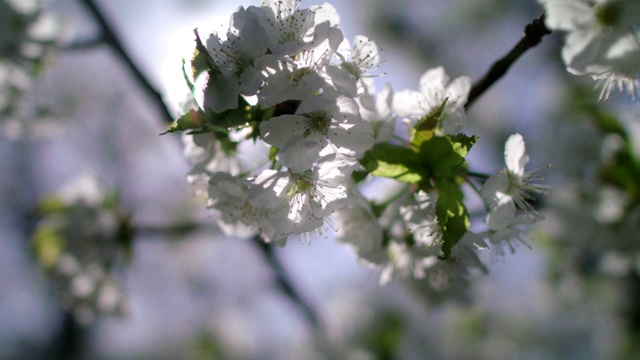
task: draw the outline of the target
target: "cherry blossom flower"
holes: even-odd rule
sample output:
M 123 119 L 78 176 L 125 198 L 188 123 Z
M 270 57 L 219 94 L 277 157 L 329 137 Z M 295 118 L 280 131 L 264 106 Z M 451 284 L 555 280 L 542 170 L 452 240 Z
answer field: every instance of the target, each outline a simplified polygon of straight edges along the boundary
M 386 83 L 381 92 L 375 93 L 375 88 L 372 82 L 370 83 L 365 80 L 366 85 L 364 93 L 359 96 L 356 100 L 359 106 L 361 116 L 363 120 L 371 124 L 374 132 L 374 142 L 378 143 L 386 141 L 394 134 L 396 117 L 392 110 L 393 96 L 393 92 L 390 85 Z
M 208 207 L 216 210 L 220 214 L 216 221 L 223 232 L 229 236 L 250 237 L 260 233 L 266 242 L 271 242 L 277 245 L 284 245 L 287 234 L 281 229 L 276 228 L 271 225 L 270 217 L 274 213 L 263 207 L 254 206 L 250 199 L 253 194 L 250 190 L 251 184 L 249 180 L 233 176 L 225 172 L 218 172 L 211 175 L 208 190 L 209 199 Z
M 489 230 L 486 235 L 490 243 L 495 245 L 497 255 L 504 256 L 504 245 L 508 247 L 511 253 L 515 252 L 515 248 L 520 244 L 530 248 L 530 246 L 527 242 L 521 235 L 520 225 L 531 225 L 543 218 L 539 217 L 532 217 L 525 214 L 518 215 L 513 198 L 509 197 L 503 197 L 491 207 L 486 219 Z
M 250 194 L 250 202 L 255 207 L 269 210 L 269 220 L 274 228 L 288 234 L 303 234 L 319 228 L 324 224 L 324 218 L 330 215 L 335 211 L 347 205 L 347 191 L 344 185 L 353 170 L 360 168 L 357 159 L 339 154 L 330 154 L 322 157 L 312 169 L 299 173 L 288 171 L 265 170 L 257 177 L 253 181 Z
M 466 104 L 471 85 L 471 81 L 469 77 L 463 76 L 457 78 L 450 82 L 448 77 L 445 72 L 443 67 L 436 67 L 425 72 L 420 79 L 420 91 L 404 90 L 396 93 L 394 98 L 393 107 L 399 116 L 403 117 L 405 122 L 410 127 L 414 126 L 418 120 L 442 106 L 443 102 L 447 100 L 443 113 L 441 126 L 443 133 L 452 135 L 459 133 L 466 123 L 466 117 L 464 106 Z
M 514 204 L 525 211 L 530 215 L 536 217 L 540 216 L 533 206 L 530 202 L 534 198 L 528 192 L 547 194 L 550 187 L 546 185 L 536 183 L 533 181 L 542 180 L 535 174 L 539 169 L 525 172 L 525 167 L 529 160 L 529 158 L 526 152 L 524 140 L 520 134 L 514 134 L 509 137 L 505 145 L 505 156 L 506 168 L 491 176 L 484 184 L 481 191 L 482 198 L 491 205 L 501 201 L 505 197 L 513 200 Z
M 340 19 L 334 7 L 330 4 L 316 5 L 306 9 L 300 9 L 301 0 L 266 0 L 261 2 L 261 8 L 251 8 L 257 12 L 261 22 L 268 35 L 268 46 L 273 54 L 281 58 L 288 55 L 293 57 L 302 51 L 314 46 L 328 39 L 334 51 L 342 41 L 342 34 L 337 34 Z
M 349 206 L 342 209 L 337 212 L 340 224 L 336 236 L 336 240 L 346 245 L 350 248 L 357 254 L 359 258 L 370 259 L 373 257 L 379 257 L 384 255 L 383 242 L 383 230 L 371 208 L 371 203 L 354 187 L 349 187 L 348 194 L 351 200 Z
M 420 191 L 414 194 L 414 199 L 410 204 L 400 207 L 399 211 L 408 229 L 412 232 L 414 240 L 418 246 L 430 247 L 440 243 L 442 239 L 442 233 L 438 224 L 435 207 L 435 202 L 429 195 L 422 191 Z
M 344 69 L 358 80 L 364 77 L 373 76 L 368 73 L 368 71 L 378 66 L 380 52 L 375 42 L 367 37 L 362 35 L 357 35 L 354 39 L 352 48 L 347 40 L 342 43 L 336 55 L 342 60 L 340 67 Z
M 267 53 L 267 36 L 259 21 L 255 12 L 245 10 L 243 7 L 239 7 L 232 15 L 231 22 L 224 41 L 219 38 L 217 33 L 211 34 L 206 43 L 207 49 L 216 69 L 220 73 L 210 72 L 205 93 L 204 106 L 218 113 L 228 109 L 235 109 L 238 105 L 238 94 L 249 96 L 255 95 L 263 82 L 263 75 L 260 68 L 255 65 L 260 63 L 259 58 Z
M 617 87 L 621 91 L 626 90 L 634 100 L 640 84 L 640 62 L 638 58 L 639 49 L 637 29 L 640 24 L 640 3 L 636 0 L 600 0 L 596 1 L 580 0 L 539 0 L 545 6 L 546 26 L 553 30 L 559 30 L 567 32 L 562 52 L 562 57 L 569 72 L 578 75 L 589 75 L 599 81 L 597 87 L 601 88 L 600 100 L 606 100 L 611 92 Z
M 260 124 L 260 131 L 265 142 L 280 149 L 279 159 L 285 166 L 292 167 L 294 171 L 305 171 L 319 156 L 320 152 L 329 142 L 339 151 L 346 154 L 357 156 L 361 154 L 373 145 L 373 131 L 369 123 L 361 121 L 356 102 L 348 97 L 340 96 L 334 101 L 325 97 L 315 96 L 301 103 L 295 115 L 284 115 L 273 118 Z

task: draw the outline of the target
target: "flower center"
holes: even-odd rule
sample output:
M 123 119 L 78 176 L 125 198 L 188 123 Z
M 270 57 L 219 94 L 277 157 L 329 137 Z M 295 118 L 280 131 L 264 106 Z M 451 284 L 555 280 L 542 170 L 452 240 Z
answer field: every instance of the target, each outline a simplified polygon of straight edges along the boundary
M 304 137 L 308 137 L 311 133 L 315 132 L 319 132 L 325 135 L 327 134 L 331 123 L 331 116 L 328 112 L 321 110 L 319 111 L 314 111 L 307 114 L 305 116 L 307 119 L 307 127 L 303 135 Z
M 357 64 L 353 62 L 344 62 L 340 64 L 340 67 L 346 71 L 354 76 L 357 80 L 361 78 L 362 72 Z
M 299 193 L 310 193 L 314 188 L 314 183 L 312 179 L 312 174 L 310 170 L 306 170 L 303 174 L 292 174 L 293 181 L 293 185 L 289 189 L 288 193 L 289 197 Z
M 297 70 L 291 75 L 290 79 L 297 84 L 301 81 L 301 79 L 304 75 L 311 74 L 315 73 L 316 72 L 312 69 L 308 67 L 304 67 Z
M 599 24 L 603 26 L 613 26 L 618 25 L 622 17 L 624 9 L 622 5 L 616 1 L 612 2 L 608 2 L 601 5 L 597 5 L 595 9 L 595 16 Z

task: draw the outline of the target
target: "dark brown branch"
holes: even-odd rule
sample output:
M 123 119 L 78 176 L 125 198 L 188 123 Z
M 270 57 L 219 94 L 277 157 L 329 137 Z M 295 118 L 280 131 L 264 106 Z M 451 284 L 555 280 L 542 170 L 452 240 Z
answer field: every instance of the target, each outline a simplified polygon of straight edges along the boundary
M 507 72 L 514 62 L 528 50 L 540 43 L 543 37 L 551 33 L 544 23 L 545 14 L 543 14 L 525 27 L 524 36 L 508 54 L 494 63 L 486 74 L 472 86 L 465 109 L 468 109 L 473 103 L 480 96 Z
M 114 29 L 101 12 L 94 0 L 80 0 L 92 14 L 98 23 L 103 41 L 112 48 L 125 63 L 132 73 L 138 83 L 143 87 L 145 92 L 148 94 L 158 110 L 163 117 L 166 123 L 171 123 L 174 119 L 163 100 L 161 95 L 151 84 L 146 77 L 129 56 L 122 43 L 116 34 Z
M 66 44 L 60 48 L 63 50 L 67 50 L 71 51 L 78 50 L 82 50 L 94 48 L 105 44 L 102 35 L 94 38 L 82 40 L 70 43 L 71 44 Z
M 275 279 L 277 286 L 284 295 L 285 295 L 302 311 L 303 315 L 314 330 L 319 330 L 320 326 L 318 318 L 313 309 L 301 296 L 292 285 L 292 283 L 288 276 L 286 271 L 278 259 L 273 246 L 262 241 L 258 235 L 252 239 L 252 242 L 259 248 L 268 264 L 272 269 L 276 277 Z

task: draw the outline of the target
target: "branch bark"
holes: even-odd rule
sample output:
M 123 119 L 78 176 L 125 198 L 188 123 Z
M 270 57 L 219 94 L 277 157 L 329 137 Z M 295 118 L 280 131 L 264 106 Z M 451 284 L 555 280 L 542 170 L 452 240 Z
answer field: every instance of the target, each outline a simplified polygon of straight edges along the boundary
M 545 15 L 544 13 L 525 27 L 523 37 L 508 54 L 493 64 L 486 74 L 473 85 L 470 91 L 468 99 L 464 109 L 468 110 L 473 103 L 488 89 L 508 71 L 515 61 L 523 55 L 526 51 L 540 43 L 543 37 L 551 33 L 544 23 Z
M 143 88 L 167 123 L 173 122 L 173 117 L 163 100 L 162 96 L 154 87 L 129 55 L 116 33 L 113 26 L 109 23 L 99 8 L 94 0 L 79 0 L 93 16 L 97 22 L 101 33 L 101 37 L 105 44 L 112 48 L 116 53 L 124 62 L 131 72 L 135 79 Z

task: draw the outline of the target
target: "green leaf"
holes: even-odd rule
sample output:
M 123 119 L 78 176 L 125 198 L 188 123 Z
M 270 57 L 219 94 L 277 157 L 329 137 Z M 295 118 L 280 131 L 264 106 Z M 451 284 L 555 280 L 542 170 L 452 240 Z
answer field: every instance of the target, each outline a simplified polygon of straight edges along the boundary
M 477 139 L 475 136 L 470 137 L 463 134 L 458 134 L 453 136 L 435 137 L 422 143 L 419 149 L 419 156 L 424 166 L 430 169 L 435 177 L 453 177 L 457 173 L 457 169 L 464 163 L 464 159 Z
M 64 249 L 65 245 L 65 241 L 57 229 L 47 226 L 41 226 L 36 229 L 33 236 L 33 244 L 38 260 L 43 267 L 48 269 L 54 266 L 57 262 L 58 258 Z
M 174 122 L 170 124 L 166 132 L 159 134 L 163 135 L 167 133 L 171 133 L 189 130 L 196 129 L 201 129 L 205 124 L 205 114 L 200 110 L 191 110 L 183 115 Z
M 386 143 L 380 143 L 374 145 L 371 149 L 366 152 L 360 162 L 368 172 L 375 176 L 391 178 L 404 182 L 411 183 L 416 183 L 429 176 L 421 165 L 417 154 L 410 149 L 397 145 Z
M 351 179 L 357 184 L 365 180 L 366 178 L 369 174 L 367 171 L 363 171 L 358 170 L 351 172 Z
M 196 46 L 191 60 L 191 67 L 193 79 L 197 79 L 199 75 L 205 72 L 213 71 L 215 73 L 220 73 L 220 72 L 215 65 L 215 63 L 208 52 L 206 48 L 202 42 L 196 29 L 194 30 Z
M 191 110 L 187 113 L 183 115 L 168 127 L 167 131 L 161 134 L 190 130 L 195 130 L 191 133 L 204 133 L 212 131 L 219 131 L 226 132 L 227 129 L 236 128 L 246 125 L 252 118 L 252 108 L 242 96 L 239 96 L 238 102 L 239 104 L 238 108 L 226 110 L 220 113 L 216 113 L 208 109 L 204 111 L 200 110 Z
M 251 107 L 242 96 L 238 96 L 238 108 L 226 110 L 220 113 L 216 113 L 207 109 L 206 112 L 207 123 L 227 129 L 243 126 L 249 121 L 251 120 Z
M 41 214 L 57 213 L 61 213 L 67 210 L 67 205 L 63 201 L 56 197 L 52 196 L 48 196 L 41 200 L 37 205 L 36 211 Z
M 438 190 L 438 198 L 436 204 L 436 212 L 438 223 L 443 235 L 441 249 L 444 254 L 438 258 L 443 260 L 449 257 L 453 248 L 469 229 L 470 222 L 468 213 L 463 201 L 463 193 L 459 185 L 452 179 L 442 179 L 437 182 L 436 186 Z
M 276 160 L 276 156 L 279 151 L 279 150 L 277 147 L 273 146 L 272 145 L 269 151 L 268 159 L 271 161 L 275 161 Z
M 186 62 L 184 58 L 182 60 L 182 67 L 183 77 L 193 97 L 194 96 L 195 98 L 195 86 L 191 81 L 187 73 L 186 66 Z
M 437 126 L 440 121 L 445 107 L 448 100 L 447 97 L 443 102 L 440 107 L 436 108 L 429 113 L 420 119 L 412 129 L 411 138 L 411 144 L 417 149 L 419 149 L 423 142 L 427 141 L 433 138 Z

